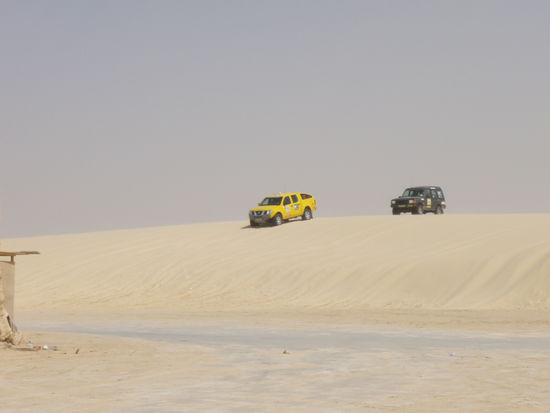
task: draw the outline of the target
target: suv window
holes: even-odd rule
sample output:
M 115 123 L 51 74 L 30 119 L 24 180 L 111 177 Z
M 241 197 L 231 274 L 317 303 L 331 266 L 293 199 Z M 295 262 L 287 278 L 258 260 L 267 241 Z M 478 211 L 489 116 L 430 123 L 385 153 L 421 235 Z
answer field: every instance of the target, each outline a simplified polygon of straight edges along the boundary
M 411 188 L 406 190 L 405 190 L 403 194 L 403 197 L 420 197 L 424 196 L 424 191 L 423 189 L 415 188 Z
M 298 202 L 298 198 L 297 195 L 293 194 L 292 196 L 291 194 L 292 200 L 293 203 L 297 203 Z
M 284 198 L 283 205 L 289 205 L 291 202 L 289 197 L 287 196 Z
M 431 198 L 435 199 L 439 198 L 435 190 L 431 190 Z
M 280 205 L 282 200 L 282 197 L 266 197 L 268 198 L 264 198 L 264 200 L 259 204 L 265 206 L 270 205 L 277 206 L 275 205 Z
M 304 193 L 300 194 L 302 199 L 305 199 L 303 200 L 311 198 L 312 196 L 308 194 L 302 194 Z

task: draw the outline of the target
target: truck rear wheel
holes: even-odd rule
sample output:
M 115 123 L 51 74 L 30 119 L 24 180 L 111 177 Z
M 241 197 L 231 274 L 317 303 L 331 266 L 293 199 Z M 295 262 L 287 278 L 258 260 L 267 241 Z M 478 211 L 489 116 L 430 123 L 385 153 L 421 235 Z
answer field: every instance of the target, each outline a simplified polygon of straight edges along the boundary
M 311 210 L 308 206 L 304 211 L 303 215 L 302 216 L 302 220 L 311 220 L 313 217 Z

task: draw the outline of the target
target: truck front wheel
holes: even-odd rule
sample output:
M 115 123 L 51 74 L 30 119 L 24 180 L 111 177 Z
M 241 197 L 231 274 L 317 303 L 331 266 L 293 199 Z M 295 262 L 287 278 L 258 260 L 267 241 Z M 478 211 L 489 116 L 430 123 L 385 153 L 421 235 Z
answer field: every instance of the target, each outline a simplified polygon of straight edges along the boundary
M 280 226 L 283 222 L 283 221 L 282 217 L 280 213 L 277 213 L 273 219 L 273 225 L 276 226 Z
M 418 205 L 413 211 L 413 214 L 424 214 L 422 205 Z

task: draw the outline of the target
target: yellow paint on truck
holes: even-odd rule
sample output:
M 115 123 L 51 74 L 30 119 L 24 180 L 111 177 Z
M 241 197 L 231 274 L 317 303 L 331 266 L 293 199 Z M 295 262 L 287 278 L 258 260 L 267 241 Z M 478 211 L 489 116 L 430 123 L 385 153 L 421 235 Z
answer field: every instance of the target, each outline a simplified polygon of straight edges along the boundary
M 300 217 L 305 220 L 313 218 L 313 211 L 317 210 L 316 200 L 312 195 L 305 193 L 282 193 L 265 197 L 259 205 L 249 211 L 249 217 L 251 226 L 256 226 L 261 224 L 272 223 L 279 225 L 283 221 Z

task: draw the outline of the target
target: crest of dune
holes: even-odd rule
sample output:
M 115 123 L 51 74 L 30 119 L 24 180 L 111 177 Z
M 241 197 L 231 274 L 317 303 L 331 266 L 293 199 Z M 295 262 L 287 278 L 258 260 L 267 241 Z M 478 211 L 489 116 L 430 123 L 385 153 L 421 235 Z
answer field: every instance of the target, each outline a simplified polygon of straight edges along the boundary
M 236 310 L 337 310 L 379 308 L 392 309 L 549 309 L 550 302 L 550 215 L 443 215 L 327 218 L 293 222 L 272 228 L 249 228 L 240 222 L 214 223 L 4 240 L 3 247 L 14 249 L 31 247 L 42 252 L 40 258 L 18 262 L 16 290 L 18 310 L 122 309 L 195 310 L 231 311 Z

